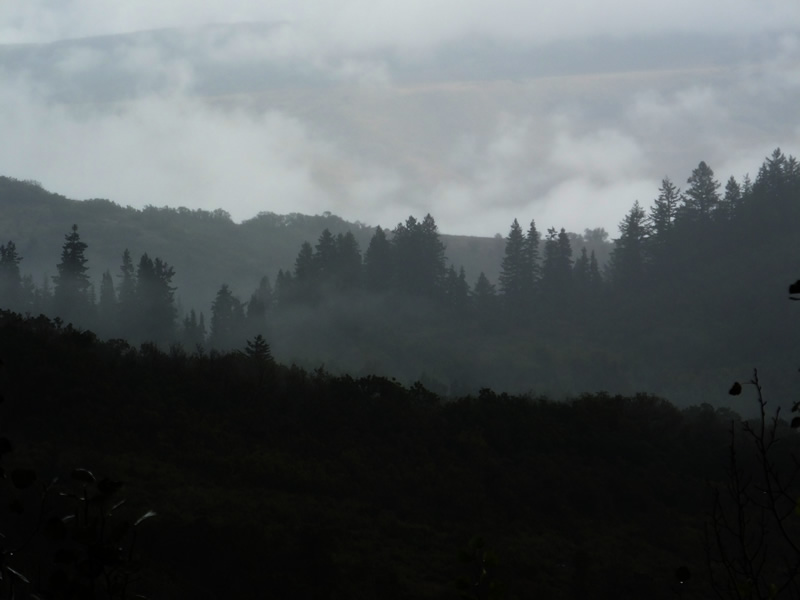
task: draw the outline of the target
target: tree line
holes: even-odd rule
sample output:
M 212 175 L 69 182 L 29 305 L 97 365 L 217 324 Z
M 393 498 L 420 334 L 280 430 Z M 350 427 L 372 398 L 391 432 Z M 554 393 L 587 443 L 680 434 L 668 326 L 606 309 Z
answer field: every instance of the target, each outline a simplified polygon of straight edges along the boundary
M 800 209 L 800 168 L 796 159 L 776 149 L 764 162 L 754 180 L 729 178 L 724 188 L 704 161 L 688 176 L 684 191 L 665 176 L 649 209 L 636 201 L 622 220 L 609 262 L 603 266 L 585 246 L 576 251 L 582 239 L 552 226 L 541 233 L 533 219 L 524 229 L 516 218 L 509 228 L 497 281 L 491 281 L 482 273 L 470 284 L 463 267 L 449 263 L 434 218 L 429 214 L 420 220 L 412 216 L 392 229 L 376 228 L 364 252 L 352 232 L 333 234 L 325 228 L 315 243 L 303 242 L 292 267 L 279 270 L 273 281 L 263 275 L 248 296 L 242 297 L 223 282 L 212 301 L 209 318 L 200 310 L 176 302 L 173 266 L 144 252 L 137 263 L 126 249 L 116 273 L 104 272 L 97 290 L 87 271 L 87 247 L 75 225 L 65 238 L 56 276 L 37 285 L 20 271 L 21 258 L 13 240 L 0 247 L 0 304 L 21 313 L 54 315 L 109 338 L 216 349 L 242 348 L 247 340 L 259 334 L 272 341 L 271 333 L 291 321 L 287 316 L 304 310 L 318 321 L 333 320 L 325 310 L 334 301 L 350 306 L 353 319 L 359 320 L 366 298 L 383 313 L 382 321 L 393 322 L 399 303 L 421 308 L 416 312 L 434 315 L 424 325 L 431 328 L 449 324 L 442 334 L 457 346 L 465 346 L 461 334 L 475 327 L 507 342 L 522 328 L 529 337 L 553 345 L 560 337 L 609 344 L 614 336 L 625 339 L 623 353 L 641 354 L 632 340 L 648 329 L 654 339 L 670 329 L 691 328 L 724 337 L 735 317 L 741 319 L 745 313 L 732 303 L 720 304 L 714 312 L 729 317 L 724 330 L 715 331 L 707 309 L 717 300 L 710 282 L 733 277 L 743 264 L 758 262 L 751 271 L 757 279 L 776 267 L 764 261 L 768 245 L 791 237 Z M 539 356 L 542 374 L 552 373 L 547 354 Z M 675 290 L 683 290 L 681 304 L 676 306 Z M 604 369 L 610 381 L 614 365 Z M 587 354 L 585 363 L 599 362 Z M 663 324 L 652 320 L 657 313 Z M 409 327 L 401 322 L 395 330 Z

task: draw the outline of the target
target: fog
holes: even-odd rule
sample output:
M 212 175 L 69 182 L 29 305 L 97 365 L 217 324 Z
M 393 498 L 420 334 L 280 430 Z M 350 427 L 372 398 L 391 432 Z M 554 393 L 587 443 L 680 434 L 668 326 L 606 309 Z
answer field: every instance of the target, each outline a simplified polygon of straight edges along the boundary
M 125 206 L 164 205 L 228 210 L 236 220 L 250 219 L 260 211 L 318 213 L 329 211 L 350 220 L 391 227 L 411 214 L 433 214 L 443 233 L 504 236 L 513 218 L 576 231 L 603 226 L 615 236 L 618 222 L 636 199 L 649 206 L 664 175 L 681 186 L 700 160 L 710 163 L 719 180 L 745 175 L 777 146 L 794 155 L 800 148 L 796 101 L 800 87 L 800 33 L 785 26 L 800 21 L 800 6 L 791 1 L 645 5 L 634 2 L 545 4 L 460 2 L 412 3 L 274 3 L 261 10 L 243 2 L 197 4 L 140 2 L 125 8 L 95 1 L 52 3 L 45 0 L 0 6 L 0 120 L 5 142 L 0 149 L 0 174 L 40 181 L 45 187 L 74 198 L 106 197 Z

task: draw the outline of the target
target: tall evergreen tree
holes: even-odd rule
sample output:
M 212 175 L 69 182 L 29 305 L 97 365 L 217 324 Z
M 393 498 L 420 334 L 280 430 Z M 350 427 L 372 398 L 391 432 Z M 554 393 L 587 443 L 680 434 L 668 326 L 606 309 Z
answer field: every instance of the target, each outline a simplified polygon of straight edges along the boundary
M 536 227 L 535 221 L 531 220 L 528 230 L 526 234 L 525 242 L 527 265 L 526 285 L 529 289 L 526 292 L 528 296 L 532 296 L 541 276 L 540 251 L 541 236 Z
M 111 273 L 107 270 L 102 275 L 98 305 L 98 325 L 99 333 L 106 336 L 116 335 L 117 325 L 118 312 L 117 299 Z
M 549 227 L 545 241 L 545 250 L 542 268 L 542 294 L 547 300 L 551 308 L 567 308 L 572 296 L 572 251 L 569 236 L 563 228 L 559 231 Z
M 496 312 L 498 302 L 497 293 L 495 287 L 488 279 L 482 271 L 478 277 L 471 294 L 472 303 L 474 308 L 479 315 L 486 316 L 492 315 Z
M 702 160 L 687 180 L 688 187 L 685 193 L 683 205 L 679 215 L 688 222 L 708 222 L 711 218 L 719 203 L 719 196 L 717 191 L 720 186 L 719 182 L 714 179 L 714 171 Z
M 125 337 L 132 337 L 135 331 L 138 310 L 136 294 L 136 271 L 129 250 L 126 248 L 123 253 L 122 258 L 122 262 L 120 267 L 118 291 L 118 331 Z
M 18 253 L 14 242 L 10 241 L 5 245 L 0 245 L 0 308 L 4 308 L 19 311 L 23 309 L 23 301 L 24 291 L 22 279 L 19 266 L 22 258 Z
M 260 281 L 258 287 L 253 293 L 247 305 L 247 319 L 252 322 L 262 325 L 272 305 L 273 299 L 273 293 L 267 276 L 263 276 Z
M 195 309 L 191 309 L 189 314 L 184 317 L 183 324 L 182 340 L 184 347 L 193 350 L 202 348 L 206 340 L 206 333 L 203 313 L 200 314 L 199 321 Z
M 174 333 L 176 314 L 174 299 L 174 293 L 175 289 L 171 284 L 174 273 L 174 269 L 159 258 L 152 259 L 145 253 L 141 257 L 137 270 L 136 298 L 137 302 L 139 322 L 138 338 L 144 341 L 155 342 L 168 342 L 174 340 Z
M 680 189 L 675 186 L 668 177 L 662 179 L 659 189 L 659 194 L 650 210 L 648 225 L 652 235 L 653 242 L 659 245 L 665 245 L 671 233 L 682 202 Z
M 722 221 L 728 221 L 732 219 L 740 209 L 742 201 L 742 191 L 740 186 L 732 175 L 726 183 L 724 195 L 719 205 L 717 212 L 717 218 Z
M 66 321 L 72 321 L 85 322 L 89 317 L 91 306 L 89 295 L 90 282 L 85 252 L 88 246 L 80 238 L 77 225 L 73 225 L 70 233 L 65 235 L 65 242 L 62 247 L 61 261 L 57 265 L 57 275 L 53 277 L 54 285 L 54 304 L 57 315 Z
M 212 306 L 209 340 L 210 345 L 219 350 L 226 350 L 240 345 L 243 338 L 243 328 L 245 317 L 243 306 L 241 302 L 231 291 L 227 284 L 223 284 L 218 291 Z
M 457 272 L 454 266 L 450 265 L 445 278 L 444 289 L 444 295 L 446 303 L 450 308 L 459 313 L 467 309 L 469 302 L 469 285 L 467 282 L 464 268 L 462 266 Z
M 620 236 L 615 242 L 615 247 L 612 252 L 609 270 L 612 281 L 617 285 L 628 287 L 632 286 L 639 287 L 644 281 L 647 261 L 646 252 L 646 244 L 649 233 L 646 215 L 637 200 L 619 225 Z
M 330 283 L 336 278 L 337 256 L 337 248 L 336 239 L 326 227 L 320 236 L 313 255 L 313 268 L 314 276 L 319 282 Z
M 499 278 L 499 288 L 507 305 L 515 309 L 519 309 L 525 306 L 528 300 L 528 292 L 530 291 L 532 274 L 531 270 L 529 249 L 521 227 L 515 218 L 506 239 L 504 256 L 502 260 Z
M 603 280 L 597 259 L 594 250 L 592 250 L 590 255 L 589 278 L 590 291 L 592 295 L 596 295 L 602 291 Z
M 573 268 L 573 279 L 575 286 L 575 290 L 579 297 L 588 297 L 590 289 L 590 259 L 586 247 L 582 246 L 579 258 L 575 262 Z
M 362 259 L 358 242 L 352 232 L 348 231 L 347 232 L 336 236 L 336 263 L 335 267 L 336 279 L 336 288 L 344 290 L 355 289 L 360 285 L 362 272 Z
M 445 272 L 445 249 L 439 237 L 438 229 L 432 216 L 428 213 L 420 223 L 411 215 L 404 224 L 398 224 L 393 233 L 392 241 L 394 270 L 399 288 L 404 292 L 431 297 L 435 296 L 441 291 Z
M 392 247 L 384 231 L 381 227 L 377 227 L 375 232 L 370 241 L 364 257 L 364 284 L 365 288 L 371 291 L 384 291 L 388 289 L 391 281 L 393 272 L 392 257 Z

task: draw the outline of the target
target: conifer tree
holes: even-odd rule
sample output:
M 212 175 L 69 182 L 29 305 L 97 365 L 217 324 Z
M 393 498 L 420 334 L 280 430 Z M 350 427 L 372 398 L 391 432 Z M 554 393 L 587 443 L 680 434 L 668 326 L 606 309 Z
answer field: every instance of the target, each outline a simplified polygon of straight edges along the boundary
M 482 271 L 479 275 L 471 294 L 472 303 L 478 314 L 486 316 L 494 314 L 497 309 L 497 293 L 494 285 L 488 279 Z
M 615 247 L 612 252 L 609 270 L 612 281 L 617 285 L 628 286 L 640 286 L 644 281 L 647 260 L 646 253 L 646 245 L 649 232 L 646 215 L 637 200 L 619 225 L 620 236 L 615 242 Z
M 469 304 L 469 285 L 466 280 L 465 270 L 462 266 L 457 272 L 453 265 L 449 265 L 445 279 L 444 290 L 445 300 L 448 306 L 458 312 L 465 310 Z
M 602 290 L 603 280 L 594 250 L 592 250 L 590 256 L 589 279 L 590 292 L 594 295 L 598 294 Z
M 346 233 L 337 235 L 335 242 L 336 247 L 335 251 L 336 261 L 335 271 L 336 275 L 336 288 L 343 290 L 355 289 L 360 285 L 362 268 L 362 259 L 358 242 L 352 232 L 348 231 Z
M 568 308 L 568 304 L 572 297 L 573 290 L 572 279 L 572 254 L 571 243 L 565 229 L 558 230 L 549 227 L 545 241 L 545 251 L 542 269 L 542 293 L 550 307 L 563 309 Z
M 316 273 L 316 263 L 314 255 L 314 251 L 310 243 L 306 241 L 302 243 L 299 253 L 295 261 L 294 272 L 294 279 L 299 282 L 308 282 L 312 280 Z
M 672 230 L 681 205 L 681 190 L 674 185 L 668 177 L 662 179 L 659 189 L 659 194 L 650 210 L 648 221 L 648 226 L 651 232 L 654 243 L 661 245 L 666 244 Z
M 117 321 L 118 313 L 117 300 L 111 273 L 107 270 L 102 275 L 98 305 L 98 323 L 99 333 L 109 336 L 113 335 L 117 328 Z
M 244 309 L 240 300 L 234 296 L 227 284 L 223 284 L 218 291 L 212 304 L 211 327 L 209 338 L 210 345 L 216 349 L 223 350 L 238 346 L 245 318 Z
M 137 307 L 136 288 L 136 274 L 132 259 L 129 250 L 126 248 L 123 253 L 120 269 L 118 291 L 118 325 L 117 329 L 123 337 L 133 337 L 135 333 L 138 309 Z
M 184 317 L 183 324 L 182 341 L 185 347 L 193 350 L 202 348 L 205 342 L 206 334 L 203 313 L 200 314 L 199 321 L 195 309 L 191 309 L 189 314 Z
M 272 305 L 273 299 L 273 293 L 267 276 L 263 276 L 259 282 L 259 286 L 253 293 L 247 305 L 247 320 L 262 324 L 266 316 Z
M 22 258 L 18 253 L 14 242 L 10 241 L 5 245 L 0 245 L 0 308 L 4 308 L 17 311 L 22 310 L 24 292 L 22 279 L 19 266 Z
M 688 186 L 684 198 L 684 202 L 679 214 L 686 222 L 708 222 L 719 205 L 719 196 L 717 191 L 720 186 L 719 182 L 714 179 L 714 171 L 702 160 L 687 180 Z
M 312 256 L 314 276 L 321 282 L 327 283 L 332 282 L 336 275 L 337 255 L 337 248 L 336 239 L 326 227 L 321 234 Z
M 388 289 L 392 278 L 392 247 L 386 236 L 384 231 L 381 227 L 377 227 L 375 232 L 370 241 L 364 257 L 364 284 L 365 288 L 371 291 L 384 291 Z
M 740 186 L 732 175 L 726 183 L 724 196 L 719 205 L 717 212 L 717 219 L 723 221 L 728 221 L 735 217 L 741 206 L 742 200 L 742 191 Z
M 499 277 L 499 287 L 504 299 L 508 306 L 518 309 L 524 306 L 527 300 L 527 293 L 530 288 L 529 278 L 531 274 L 529 249 L 524 235 L 518 221 L 514 218 L 507 238 L 506 236 L 505 252 L 501 265 L 501 271 Z
M 584 297 L 588 296 L 590 288 L 590 259 L 586 247 L 582 246 L 580 256 L 575 262 L 573 268 L 573 278 L 575 285 L 575 291 L 580 297 Z
M 529 288 L 526 293 L 531 298 L 541 276 L 540 253 L 539 247 L 541 242 L 541 236 L 536 227 L 535 221 L 531 220 L 528 230 L 526 234 L 525 242 L 527 265 L 526 286 Z
M 408 293 L 431 297 L 435 296 L 441 291 L 446 269 L 445 262 L 444 246 L 439 238 L 438 229 L 432 216 L 428 213 L 420 223 L 411 215 L 404 224 L 398 224 L 393 233 L 392 248 L 394 270 L 398 285 L 401 290 Z
M 62 247 L 61 261 L 57 265 L 57 275 L 53 277 L 54 285 L 54 304 L 57 315 L 66 321 L 86 321 L 89 315 L 91 304 L 89 293 L 90 282 L 85 252 L 88 246 L 80 238 L 77 225 L 73 225 L 70 233 L 65 235 L 65 242 Z
M 138 310 L 138 339 L 150 342 L 170 342 L 174 337 L 175 320 L 177 312 L 174 301 L 174 293 L 175 289 L 171 284 L 174 273 L 174 269 L 159 258 L 152 259 L 145 253 L 141 257 L 136 274 L 136 302 Z
M 274 292 L 274 301 L 276 308 L 284 309 L 289 307 L 293 303 L 295 298 L 294 289 L 294 281 L 290 272 L 280 269 L 276 277 Z

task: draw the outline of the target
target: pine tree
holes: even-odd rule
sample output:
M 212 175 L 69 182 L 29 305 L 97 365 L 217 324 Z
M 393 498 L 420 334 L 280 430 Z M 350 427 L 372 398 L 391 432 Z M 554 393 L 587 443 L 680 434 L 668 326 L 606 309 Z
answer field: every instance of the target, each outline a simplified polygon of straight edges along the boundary
M 336 276 L 337 256 L 337 248 L 336 239 L 326 227 L 321 234 L 312 256 L 314 276 L 321 282 L 328 283 L 332 282 Z
M 174 339 L 175 320 L 177 312 L 174 301 L 174 293 L 175 289 L 171 284 L 174 273 L 174 269 L 159 258 L 152 259 L 145 253 L 141 257 L 136 274 L 136 303 L 138 310 L 138 339 L 150 342 L 168 342 Z
M 590 257 L 589 278 L 590 292 L 595 295 L 602 291 L 603 281 L 598 262 L 596 258 L 594 250 L 592 250 Z
M 336 262 L 335 270 L 336 276 L 336 288 L 342 290 L 348 290 L 357 288 L 360 284 L 362 272 L 362 259 L 358 242 L 352 232 L 348 231 L 347 232 L 336 236 L 336 246 L 335 250 Z
M 188 315 L 185 316 L 183 321 L 182 342 L 185 347 L 192 350 L 197 350 L 202 348 L 205 342 L 206 335 L 203 315 L 201 313 L 199 322 L 195 310 L 191 309 Z
M 71 232 L 65 236 L 65 242 L 62 247 L 61 262 L 57 264 L 58 274 L 53 277 L 54 285 L 54 303 L 57 314 L 66 321 L 87 321 L 91 307 L 89 295 L 90 280 L 88 274 L 87 260 L 85 256 L 85 252 L 88 246 L 80 238 L 77 225 L 73 225 Z
M 246 343 L 245 354 L 249 359 L 256 371 L 259 385 L 263 384 L 265 378 L 274 366 L 274 361 L 270 347 L 263 335 L 259 334 L 252 340 L 247 339 Z
M 529 279 L 531 277 L 529 249 L 524 235 L 518 221 L 514 218 L 507 238 L 506 236 L 505 252 L 501 265 L 501 271 L 499 277 L 499 288 L 507 305 L 515 309 L 523 308 L 528 300 L 527 294 L 531 287 Z
M 253 293 L 247 305 L 247 319 L 255 323 L 262 324 L 265 319 L 268 312 L 271 309 L 273 300 L 273 293 L 267 276 L 263 276 L 260 281 L 259 286 Z
M 494 285 L 490 283 L 483 271 L 479 275 L 471 294 L 472 304 L 479 315 L 488 316 L 494 314 L 497 309 L 497 293 Z
M 527 272 L 525 282 L 528 288 L 526 292 L 531 299 L 541 276 L 540 253 L 539 247 L 541 242 L 541 236 L 536 228 L 535 221 L 531 220 L 528 230 L 526 234 L 525 242 L 527 265 Z
M 5 245 L 0 245 L 0 307 L 12 310 L 19 311 L 23 309 L 23 300 L 24 292 L 19 264 L 23 258 L 18 254 L 14 241 L 10 241 Z
M 445 278 L 444 291 L 445 301 L 450 308 L 457 312 L 462 312 L 469 306 L 469 286 L 467 282 L 464 268 L 462 266 L 457 272 L 454 266 L 450 265 Z
M 650 210 L 648 225 L 651 232 L 653 241 L 659 245 L 666 244 L 671 233 L 681 205 L 681 190 L 675 186 L 668 177 L 662 179 L 659 189 L 659 194 Z
M 377 227 L 375 233 L 371 239 L 364 257 L 364 284 L 365 288 L 371 291 L 384 291 L 389 288 L 392 277 L 392 247 L 386 236 L 385 232 L 381 227 Z
M 734 218 L 740 209 L 742 202 L 742 188 L 732 175 L 726 183 L 724 196 L 719 205 L 717 212 L 717 219 L 723 221 L 728 221 Z
M 549 227 L 545 241 L 545 251 L 542 269 L 542 294 L 546 298 L 550 308 L 566 309 L 572 297 L 573 290 L 572 273 L 572 254 L 571 243 L 565 229 L 557 230 Z
M 647 261 L 646 252 L 646 246 L 649 233 L 646 214 L 637 201 L 619 224 L 620 236 L 615 242 L 615 247 L 612 252 L 609 270 L 612 281 L 617 285 L 639 287 L 644 281 Z
M 398 224 L 393 233 L 392 243 L 393 265 L 399 288 L 404 292 L 424 296 L 433 297 L 440 293 L 446 270 L 445 265 L 445 249 L 439 237 L 438 229 L 432 216 L 428 214 L 420 223 L 411 215 L 404 224 Z
M 678 215 L 688 222 L 708 222 L 719 205 L 719 196 L 717 191 L 720 186 L 719 182 L 714 179 L 714 171 L 702 160 L 687 180 L 688 186 L 684 198 L 684 203 Z
M 212 304 L 211 329 L 209 337 L 209 344 L 216 349 L 223 350 L 238 346 L 245 318 L 244 311 L 241 301 L 233 295 L 227 284 L 222 284 Z
M 118 311 L 117 300 L 111 273 L 107 270 L 102 275 L 98 305 L 98 323 L 99 333 L 108 336 L 114 335 L 117 330 L 117 323 Z
M 590 259 L 586 247 L 582 246 L 580 256 L 575 262 L 573 268 L 573 277 L 576 293 L 581 297 L 585 297 L 589 295 L 590 287 Z
M 136 293 L 136 275 L 135 270 L 129 250 L 126 248 L 123 253 L 120 269 L 118 291 L 118 324 L 117 331 L 124 337 L 135 337 L 137 325 L 137 315 L 138 311 Z
M 265 365 L 274 362 L 269 344 L 266 341 L 263 335 L 259 334 L 252 340 L 247 339 L 246 344 L 245 354 L 252 360 L 260 365 Z

